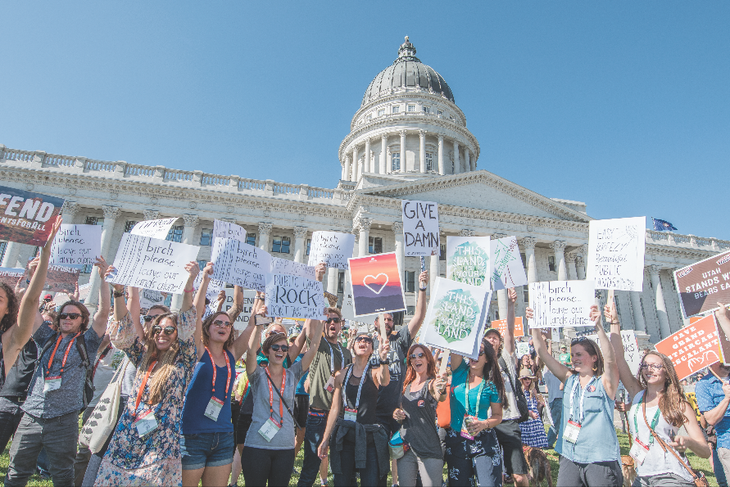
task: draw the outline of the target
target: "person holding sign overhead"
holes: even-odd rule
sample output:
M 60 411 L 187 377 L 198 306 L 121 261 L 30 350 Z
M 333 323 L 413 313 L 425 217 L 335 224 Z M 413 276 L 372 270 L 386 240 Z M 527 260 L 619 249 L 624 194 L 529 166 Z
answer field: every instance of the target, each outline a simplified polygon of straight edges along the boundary
M 180 445 L 183 399 L 192 376 L 197 357 L 195 335 L 199 336 L 201 323 L 193 303 L 193 283 L 199 271 L 198 262 L 192 261 L 184 266 L 189 275 L 184 287 L 183 302 L 179 314 L 166 313 L 155 316 L 150 328 L 145 331 L 144 340 L 139 338 L 135 322 L 137 318 L 127 313 L 121 321 L 114 320 L 110 322 L 110 337 L 115 347 L 124 351 L 137 370 L 131 394 L 103 459 L 94 485 L 101 487 L 143 484 L 182 486 L 182 470 Z
M 619 372 L 612 346 L 601 322 L 601 315 L 597 306 L 592 305 L 590 315 L 601 343 L 601 348 L 592 340 L 582 337 L 573 340 L 571 346 L 573 369 L 569 369 L 548 353 L 540 328 L 532 328 L 533 342 L 538 355 L 548 368 L 564 385 L 562 422 L 555 449 L 561 456 L 557 486 L 562 487 L 572 487 L 623 486 L 623 481 L 618 440 L 613 422 L 615 396 L 619 381 Z M 530 321 L 534 318 L 534 311 L 528 307 L 525 314 Z M 605 351 L 605 360 L 601 351 Z

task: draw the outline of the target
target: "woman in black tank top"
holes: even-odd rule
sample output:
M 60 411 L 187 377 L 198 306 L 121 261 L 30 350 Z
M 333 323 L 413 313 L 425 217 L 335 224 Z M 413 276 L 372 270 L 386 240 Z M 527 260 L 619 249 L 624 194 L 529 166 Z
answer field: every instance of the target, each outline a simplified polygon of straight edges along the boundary
M 373 349 L 372 338 L 366 333 L 358 333 L 355 339 L 353 350 L 353 364 L 336 373 L 332 404 L 323 438 L 318 450 L 319 458 L 325 458 L 331 441 L 332 445 L 330 464 L 333 472 L 335 486 L 349 486 L 356 485 L 355 470 L 360 473 L 361 486 L 378 485 L 389 470 L 389 458 L 387 446 L 388 434 L 382 426 L 376 423 L 376 409 L 379 388 L 387 386 L 390 382 L 387 360 L 389 345 L 387 341 L 381 341 L 379 352 L 379 360 L 371 360 Z

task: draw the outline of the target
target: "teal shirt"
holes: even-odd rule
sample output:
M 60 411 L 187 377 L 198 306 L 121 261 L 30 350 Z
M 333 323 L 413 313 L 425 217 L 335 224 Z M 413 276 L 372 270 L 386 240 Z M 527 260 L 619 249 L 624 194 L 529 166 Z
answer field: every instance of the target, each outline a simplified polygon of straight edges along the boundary
M 451 428 L 456 431 L 460 431 L 462 427 L 462 421 L 466 413 L 465 392 L 469 369 L 469 367 L 464 360 L 452 375 L 452 382 L 450 402 L 451 416 Z M 488 413 L 491 403 L 501 403 L 497 389 L 492 381 L 486 381 L 481 396 L 479 411 L 476 410 L 480 385 L 469 390 L 469 415 L 475 416 L 480 420 L 488 419 Z

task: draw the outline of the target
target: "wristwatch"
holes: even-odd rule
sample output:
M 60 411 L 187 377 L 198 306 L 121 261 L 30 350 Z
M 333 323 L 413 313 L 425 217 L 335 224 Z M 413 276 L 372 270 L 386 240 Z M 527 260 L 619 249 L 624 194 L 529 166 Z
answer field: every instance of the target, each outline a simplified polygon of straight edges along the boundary
M 113 292 L 113 296 L 116 298 L 122 297 L 124 296 L 124 292 L 123 290 L 121 291 L 115 291 Z
M 388 365 L 390 364 L 390 360 L 388 359 L 384 360 L 380 359 L 379 362 L 380 365 Z

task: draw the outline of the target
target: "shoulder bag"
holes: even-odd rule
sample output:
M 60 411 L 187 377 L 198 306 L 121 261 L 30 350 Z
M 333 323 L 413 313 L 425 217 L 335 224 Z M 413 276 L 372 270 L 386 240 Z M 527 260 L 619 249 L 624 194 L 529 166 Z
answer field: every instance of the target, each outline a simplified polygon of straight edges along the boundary
M 521 386 L 516 388 L 515 388 L 513 379 L 505 360 L 501 356 L 498 361 L 499 365 L 505 372 L 509 380 L 510 385 L 515 394 L 515 400 L 520 416 L 517 420 L 518 423 L 526 422 L 529 418 L 529 410 L 526 397 L 525 396 Z
M 285 400 L 282 396 L 278 388 L 273 382 L 273 381 L 268 373 L 268 371 L 264 370 L 265 375 L 266 374 L 267 378 L 271 384 L 272 388 L 277 394 L 292 418 L 294 424 L 296 428 L 302 428 L 302 426 L 298 423 L 296 418 L 292 411 Z

